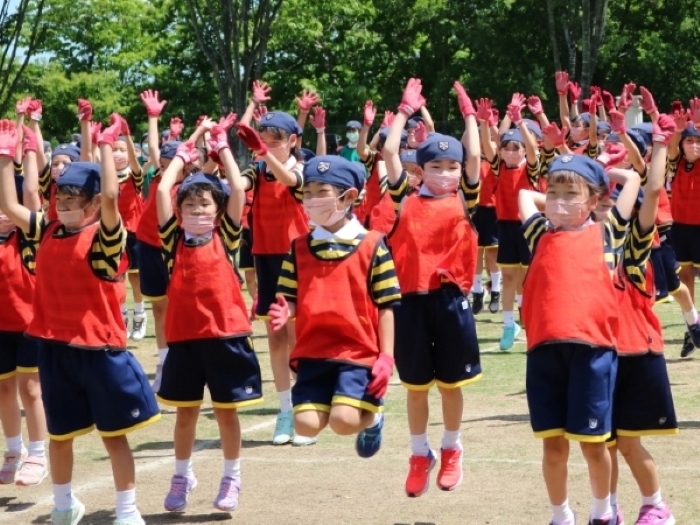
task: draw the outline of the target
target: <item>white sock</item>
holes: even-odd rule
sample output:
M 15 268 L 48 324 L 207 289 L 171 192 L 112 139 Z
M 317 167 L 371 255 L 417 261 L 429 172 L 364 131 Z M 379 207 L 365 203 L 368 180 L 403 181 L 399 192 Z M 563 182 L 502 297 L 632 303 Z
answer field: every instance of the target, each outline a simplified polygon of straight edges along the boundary
M 445 429 L 443 433 L 441 446 L 443 450 L 456 449 L 463 449 L 460 441 L 460 430 L 450 431 Z
M 133 516 L 138 512 L 136 506 L 135 487 L 134 489 L 122 491 L 116 491 L 116 505 L 115 512 L 117 520 L 127 518 Z
M 380 412 L 376 412 L 375 414 L 374 412 L 374 417 L 372 422 L 370 425 L 370 427 L 374 427 L 380 422 L 381 418 L 381 414 Z
M 71 508 L 73 496 L 72 493 L 72 483 L 70 482 L 65 484 L 52 484 L 52 488 L 54 503 L 56 510 L 61 511 L 69 510 Z
M 477 273 L 474 277 L 474 279 L 472 287 L 472 293 L 478 293 L 476 294 L 482 293 L 484 292 L 482 280 L 482 275 Z
M 145 312 L 145 304 L 143 301 L 139 303 L 134 302 L 134 313 L 138 315 L 143 315 Z
M 288 389 L 284 391 L 278 391 L 277 394 L 279 398 L 280 404 L 280 411 L 283 413 L 288 413 L 292 411 L 291 389 Z
M 553 514 L 553 524 L 556 525 L 567 523 L 573 523 L 574 519 L 574 515 L 572 510 L 569 504 L 568 498 L 562 505 L 551 505 L 552 510 Z
M 192 465 L 192 458 L 180 460 L 176 459 L 175 462 L 175 474 L 189 478 L 195 477 L 194 476 Z
M 618 502 L 617 501 L 617 494 L 615 493 L 611 493 L 610 497 L 610 501 L 611 507 L 613 507 L 617 506 Z
M 650 497 L 642 497 L 642 506 L 651 505 L 657 507 L 661 506 L 663 502 L 661 495 L 661 491 L 660 489 Z
M 24 447 L 23 444 L 23 440 L 21 435 L 11 437 L 6 437 L 6 445 L 8 453 L 17 454 L 21 454 Z
M 28 447 L 28 455 L 32 457 L 36 457 L 41 458 L 45 457 L 45 443 L 43 440 L 35 442 L 30 441 Z
M 505 327 L 510 327 L 514 326 L 514 320 L 513 311 L 503 311 L 503 319 Z
M 606 496 L 608 497 L 602 499 L 598 499 L 594 497 L 592 500 L 590 514 L 591 520 L 602 519 L 609 518 L 612 514 L 612 510 L 610 502 L 610 495 Z
M 420 456 L 428 456 L 430 452 L 429 441 L 428 443 L 427 433 L 417 435 L 410 435 L 411 443 L 411 450 L 413 455 Z
M 164 348 L 160 348 L 158 349 L 159 363 L 161 365 L 163 365 L 168 353 L 169 349 L 170 348 L 166 347 Z
M 522 308 L 522 305 L 523 295 L 521 294 L 517 295 L 516 296 L 517 303 L 519 308 Z
M 123 317 L 124 317 L 128 316 L 128 310 L 126 302 L 120 305 L 121 309 L 121 313 Z
M 232 460 L 224 460 L 224 468 L 223 477 L 236 478 L 240 478 L 241 473 L 240 462 L 240 458 Z
M 491 291 L 494 292 L 499 292 L 500 294 L 501 288 L 501 281 L 502 273 L 500 272 L 492 272 L 491 275 Z
M 698 313 L 695 307 L 694 307 L 688 312 L 683 312 L 684 317 L 686 322 L 690 327 L 698 322 Z

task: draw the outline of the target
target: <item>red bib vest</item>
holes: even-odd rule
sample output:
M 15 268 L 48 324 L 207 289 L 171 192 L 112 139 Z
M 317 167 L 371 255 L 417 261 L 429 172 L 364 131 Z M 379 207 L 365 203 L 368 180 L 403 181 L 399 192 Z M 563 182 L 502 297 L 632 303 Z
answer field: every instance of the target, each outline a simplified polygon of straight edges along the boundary
M 374 207 L 371 212 L 369 225 L 371 230 L 376 231 L 385 235 L 391 232 L 395 224 L 397 215 L 391 197 L 387 191 L 381 198 L 379 204 Z
M 695 163 L 690 171 L 686 171 L 685 161 L 681 159 L 671 186 L 673 197 L 671 201 L 671 209 L 673 220 L 676 222 L 687 225 L 700 225 L 700 208 L 697 203 L 700 203 L 700 160 Z
M 22 262 L 21 250 L 19 242 L 20 236 L 16 230 L 8 237 L 6 241 L 0 244 L 0 294 L 0 331 L 25 332 L 32 317 L 32 305 L 35 288 L 35 276 L 29 272 Z
M 56 195 L 57 189 L 56 182 L 52 181 L 49 188 L 49 200 L 48 215 L 49 221 L 54 221 L 58 219 L 57 208 L 57 199 Z
M 140 194 L 137 190 L 133 177 L 130 175 L 119 184 L 119 191 L 118 206 L 124 228 L 130 232 L 136 232 L 138 227 L 143 208 L 143 201 Z
M 521 166 L 514 168 L 507 168 L 504 162 L 501 162 L 499 173 L 496 183 L 495 197 L 497 218 L 501 220 L 520 221 L 519 216 L 518 197 L 520 189 L 536 190 L 528 178 L 527 165 L 525 161 Z
M 360 205 L 355 208 L 354 212 L 358 220 L 361 224 L 365 224 L 368 217 L 370 217 L 373 210 L 380 202 L 386 191 L 382 193 L 378 168 L 378 164 L 382 157 L 377 152 L 375 159 L 370 175 L 365 184 L 365 195 Z
M 673 216 L 672 214 L 670 200 L 668 196 L 668 193 L 665 188 L 662 188 L 659 197 L 656 224 L 661 225 L 668 224 L 673 222 Z
M 495 193 L 496 189 L 497 179 L 493 173 L 490 163 L 486 160 L 481 161 L 480 169 L 481 189 L 480 187 L 478 206 L 492 207 L 496 205 L 496 198 Z

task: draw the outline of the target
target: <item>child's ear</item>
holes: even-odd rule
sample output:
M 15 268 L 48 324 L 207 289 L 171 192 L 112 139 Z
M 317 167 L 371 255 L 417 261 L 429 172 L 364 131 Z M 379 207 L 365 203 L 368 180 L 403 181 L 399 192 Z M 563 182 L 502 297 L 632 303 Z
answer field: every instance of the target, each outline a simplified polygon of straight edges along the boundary
M 298 142 L 298 138 L 297 135 L 291 135 L 289 143 L 290 147 L 290 149 L 292 149 L 296 147 Z
M 345 193 L 344 198 L 344 202 L 347 203 L 349 202 L 351 204 L 355 202 L 359 195 L 359 191 L 355 188 L 349 188 Z
M 91 202 L 91 204 L 95 211 L 98 211 L 101 207 L 101 195 L 98 195 L 94 196 Z
M 417 177 L 422 179 L 423 175 L 423 171 L 421 167 L 419 165 L 415 165 L 413 169 L 413 175 Z

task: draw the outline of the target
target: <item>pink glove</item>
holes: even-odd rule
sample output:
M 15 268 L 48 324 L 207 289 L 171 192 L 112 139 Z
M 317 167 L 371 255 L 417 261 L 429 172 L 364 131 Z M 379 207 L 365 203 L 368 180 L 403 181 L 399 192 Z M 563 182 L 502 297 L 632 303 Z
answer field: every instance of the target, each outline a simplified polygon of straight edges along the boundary
M 5 119 L 0 121 L 0 157 L 6 156 L 9 157 L 14 157 L 18 140 L 18 136 L 15 123 Z
M 253 102 L 259 105 L 272 99 L 267 94 L 273 89 L 265 82 L 261 82 L 257 80 L 253 82 L 253 94 L 252 96 Z
M 426 100 L 422 95 L 422 85 L 420 79 L 410 78 L 403 93 L 400 105 L 397 109 L 408 117 L 412 116 L 416 112 L 420 110 L 426 104 Z
M 230 148 L 228 140 L 228 135 L 227 130 L 223 127 L 219 125 L 215 125 L 211 130 L 209 138 L 207 140 L 207 144 L 210 150 L 216 153 L 218 158 L 220 152 L 225 149 Z
M 613 132 L 619 135 L 626 133 L 626 129 L 625 114 L 619 111 L 615 110 L 611 110 L 609 113 L 609 123 Z
M 564 146 L 566 134 L 568 132 L 568 128 L 564 127 L 560 129 L 557 124 L 553 122 L 543 128 L 542 131 L 543 136 L 556 148 L 560 148 Z
M 199 159 L 199 152 L 196 147 L 195 143 L 192 141 L 188 141 L 183 143 L 177 148 L 175 156 L 179 158 L 186 164 L 191 164 Z
M 229 130 L 234 126 L 236 122 L 238 117 L 236 113 L 231 112 L 227 116 L 223 117 L 219 120 L 218 126 L 225 131 Z
M 146 90 L 140 94 L 141 99 L 146 107 L 148 116 L 153 116 L 157 117 L 160 116 L 164 107 L 168 102 L 164 100 L 160 102 L 158 98 L 159 94 L 158 91 Z
M 170 140 L 177 140 L 180 136 L 184 128 L 184 125 L 182 121 L 179 117 L 172 117 L 170 123 Z
M 78 111 L 77 116 L 79 121 L 83 122 L 90 121 L 93 113 L 93 109 L 92 105 L 89 100 L 83 99 L 78 99 Z
M 26 114 L 28 110 L 28 106 L 31 101 L 31 97 L 25 97 L 16 103 L 16 111 L 17 115 L 19 115 Z
M 595 86 L 591 86 L 590 89 L 591 98 L 592 100 L 594 95 L 596 97 L 595 99 L 597 103 L 596 105 L 601 105 L 603 104 L 602 93 L 602 89 L 599 87 Z
M 94 145 L 98 143 L 98 137 L 102 129 L 102 123 L 98 122 L 90 122 L 90 127 L 91 141 Z
M 465 119 L 469 116 L 476 116 L 476 111 L 471 100 L 466 91 L 462 85 L 459 81 L 455 81 L 453 86 L 457 94 L 458 106 L 462 115 Z
M 658 110 L 652 95 L 650 91 L 646 87 L 640 87 L 642 108 L 645 113 L 649 115 L 658 112 Z
M 533 115 L 538 116 L 544 113 L 543 106 L 541 100 L 538 96 L 532 95 L 527 100 L 527 104 L 528 108 Z
M 693 112 L 689 109 L 688 111 L 675 111 L 672 115 L 672 119 L 673 117 L 677 129 L 681 130 L 685 129 L 688 123 L 688 116 Z M 691 102 L 692 105 L 692 99 Z
M 498 126 L 499 118 L 499 110 L 492 107 L 491 112 L 491 116 L 488 122 L 489 122 L 489 127 L 491 127 Z
M 120 130 L 121 134 L 127 137 L 131 135 L 129 127 L 127 122 L 123 117 L 119 116 L 120 124 Z
M 590 112 L 591 106 L 592 108 L 591 99 L 584 99 L 581 104 L 583 113 L 584 112 Z
M 700 98 L 695 97 L 689 101 L 690 107 L 688 114 L 690 118 L 696 126 L 696 127 L 700 125 Z
M 32 152 L 36 153 L 37 149 L 37 136 L 28 126 L 24 125 L 22 127 L 24 132 L 23 145 L 23 156 L 26 156 L 27 152 Z
M 261 139 L 259 134 L 254 129 L 247 125 L 239 122 L 238 127 L 237 134 L 239 138 L 251 151 L 256 152 L 259 156 L 263 156 L 268 153 L 268 149 Z
M 255 108 L 253 115 L 253 119 L 259 124 L 264 116 L 268 111 L 266 107 L 267 106 L 259 106 Z
M 673 118 L 665 114 L 661 114 L 657 120 L 652 126 L 652 141 L 655 142 L 661 143 L 667 146 L 671 138 L 677 131 L 676 124 Z
M 421 120 L 417 124 L 414 137 L 415 141 L 419 144 L 423 143 L 427 138 L 427 129 L 425 125 Z
M 43 109 L 42 100 L 38 99 L 34 99 L 29 103 L 27 108 L 27 112 L 30 116 L 31 120 L 37 121 L 41 121 L 43 116 Z
M 387 110 L 384 114 L 384 118 L 381 124 L 381 128 L 384 128 L 389 127 L 392 125 L 395 118 L 395 114 L 392 112 Z
M 566 95 L 569 90 L 569 76 L 568 72 L 563 71 L 559 71 L 555 73 L 555 82 L 557 93 L 560 95 Z
M 602 98 L 600 98 L 598 94 L 594 92 L 594 93 L 591 94 L 589 101 L 590 110 L 591 109 L 595 110 L 599 105 L 602 105 Z
M 596 160 L 603 164 L 603 166 L 607 169 L 611 168 L 623 161 L 627 155 L 627 151 L 624 145 L 620 143 L 607 142 L 603 153 L 599 155 Z
M 386 394 L 393 371 L 394 363 L 394 358 L 388 354 L 380 353 L 372 368 L 372 376 L 373 378 L 367 386 L 367 392 L 374 397 L 378 399 L 383 398 Z
M 577 103 L 581 95 L 581 89 L 578 83 L 574 82 L 569 82 L 568 87 L 570 103 L 572 104 Z
M 507 114 L 513 123 L 517 126 L 522 122 L 522 117 L 521 113 L 522 109 L 519 104 L 509 104 L 507 110 Z
M 372 126 L 376 117 L 377 110 L 374 106 L 372 101 L 369 100 L 365 103 L 363 113 L 364 125 L 368 127 Z
M 526 104 L 526 100 L 525 96 L 519 93 L 513 93 L 511 101 L 509 105 L 517 105 L 522 109 L 524 108 Z
M 205 115 L 200 115 L 197 120 L 195 126 L 195 128 L 199 128 L 199 127 L 208 117 Z
M 276 299 L 276 303 L 271 303 L 268 313 L 273 331 L 278 331 L 284 327 L 288 321 L 289 317 L 289 306 L 284 296 L 278 295 Z
M 605 108 L 608 112 L 613 111 L 611 110 L 616 110 L 615 102 L 614 98 L 610 92 L 606 91 L 602 91 L 602 96 Z
M 325 131 L 326 123 L 326 110 L 319 106 L 314 107 L 314 114 L 310 115 L 310 119 L 314 127 L 318 133 L 322 133 Z
M 678 100 L 672 102 L 671 111 L 671 113 L 675 113 L 677 111 L 685 112 L 682 101 Z
M 624 112 L 632 106 L 634 93 L 636 89 L 636 84 L 632 83 L 625 84 L 619 101 L 619 109 Z
M 108 145 L 111 147 L 113 147 L 115 141 L 119 135 L 121 130 L 121 118 L 119 118 L 107 128 L 100 133 L 97 138 L 97 143 L 99 146 L 104 145 Z M 112 114 L 118 117 L 120 115 Z
M 312 107 L 319 103 L 319 97 L 315 92 L 311 91 L 303 90 L 301 97 L 297 97 L 295 101 L 300 112 L 301 113 L 309 113 Z

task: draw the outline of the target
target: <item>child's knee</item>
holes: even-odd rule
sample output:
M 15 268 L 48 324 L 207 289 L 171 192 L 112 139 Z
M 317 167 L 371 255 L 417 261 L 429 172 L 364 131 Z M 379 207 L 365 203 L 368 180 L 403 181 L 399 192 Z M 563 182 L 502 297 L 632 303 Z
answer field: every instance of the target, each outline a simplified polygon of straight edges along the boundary
M 632 455 L 641 449 L 641 439 L 632 437 L 624 437 L 618 436 L 617 441 L 617 449 L 623 457 L 628 457 Z
M 186 426 L 195 425 L 199 416 L 200 406 L 194 407 L 177 407 L 176 426 Z
M 451 400 L 458 400 L 463 398 L 462 388 L 447 388 L 438 386 L 438 390 L 444 400 L 448 401 Z
M 583 456 L 588 460 L 600 460 L 608 454 L 607 448 L 605 443 L 590 443 L 582 442 L 580 445 Z
M 339 405 L 333 407 L 330 414 L 329 425 L 333 431 L 335 433 L 339 435 L 350 435 L 358 432 L 361 422 L 363 410 L 347 406 Z
M 315 437 L 328 423 L 328 413 L 309 411 L 303 411 L 295 414 L 294 417 L 294 421 L 295 433 L 305 437 Z
M 545 461 L 549 463 L 564 463 L 568 460 L 569 448 L 568 441 L 562 436 L 558 437 L 543 439 L 543 456 Z
M 16 398 L 17 394 L 17 384 L 15 376 L 6 379 L 0 380 L 0 399 Z
M 41 389 L 38 374 L 21 374 L 21 375 L 18 381 L 18 391 L 24 403 L 37 401 L 41 399 Z

